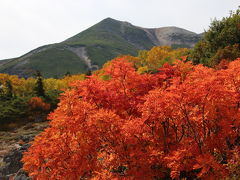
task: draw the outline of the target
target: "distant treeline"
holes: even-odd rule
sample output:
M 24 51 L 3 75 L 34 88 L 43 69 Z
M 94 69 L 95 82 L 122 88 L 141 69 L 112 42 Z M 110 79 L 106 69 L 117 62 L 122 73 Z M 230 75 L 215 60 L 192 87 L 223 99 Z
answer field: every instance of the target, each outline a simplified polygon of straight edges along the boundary
M 29 79 L 20 78 L 16 75 L 0 74 L 0 129 L 12 128 L 24 123 L 31 121 L 41 121 L 46 120 L 47 114 L 51 111 L 57 107 L 58 99 L 60 93 L 65 89 L 69 87 L 69 83 L 74 80 L 81 80 L 85 78 L 84 74 L 77 75 L 73 75 L 67 74 L 64 78 L 60 79 L 48 78 L 50 79 L 45 79 L 42 77 L 40 72 L 36 72 L 35 78 L 27 78 Z

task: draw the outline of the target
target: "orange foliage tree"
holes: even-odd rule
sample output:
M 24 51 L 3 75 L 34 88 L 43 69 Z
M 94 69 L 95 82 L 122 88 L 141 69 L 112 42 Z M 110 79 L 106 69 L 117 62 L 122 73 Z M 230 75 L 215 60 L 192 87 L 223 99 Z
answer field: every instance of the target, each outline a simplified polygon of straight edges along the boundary
M 43 121 L 45 119 L 51 108 L 50 104 L 46 103 L 39 97 L 32 97 L 28 102 L 28 104 L 30 108 L 30 113 L 28 114 L 32 115 L 28 118 L 35 119 L 33 120 L 37 122 L 39 121 Z
M 186 178 L 218 179 L 228 176 L 238 167 L 234 163 L 239 160 L 238 147 L 240 143 L 240 119 L 239 115 L 240 93 L 240 59 L 230 63 L 226 69 L 215 70 L 201 65 L 194 66 L 189 62 L 176 61 L 173 66 L 166 64 L 155 74 L 140 74 L 136 72 L 132 64 L 125 57 L 114 60 L 103 69 L 101 75 L 108 75 L 108 79 L 104 80 L 96 74 L 83 81 L 75 81 L 70 89 L 65 91 L 60 100 L 59 106 L 50 116 L 50 127 L 36 137 L 29 150 L 23 157 L 24 169 L 35 179 L 66 179 L 70 180 L 81 179 L 137 179 Z
M 32 97 L 28 102 L 28 103 L 30 107 L 34 112 L 34 110 L 37 111 L 49 111 L 50 109 L 50 104 L 43 102 L 43 100 L 39 97 Z

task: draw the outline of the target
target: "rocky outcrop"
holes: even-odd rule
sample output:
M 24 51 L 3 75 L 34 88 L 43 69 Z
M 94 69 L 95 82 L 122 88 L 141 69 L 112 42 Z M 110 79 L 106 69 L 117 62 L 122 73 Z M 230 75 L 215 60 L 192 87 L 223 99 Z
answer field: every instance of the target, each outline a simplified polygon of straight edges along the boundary
M 15 150 L 11 151 L 11 152 L 4 156 L 3 161 L 5 165 L 4 166 L 0 168 L 0 178 L 1 180 L 5 178 L 6 179 L 10 178 L 11 177 L 16 177 L 15 180 L 25 180 L 24 177 L 25 175 L 27 179 L 27 174 L 22 172 L 24 171 L 22 169 L 19 173 L 19 171 L 22 167 L 23 165 L 21 161 L 22 157 L 23 157 L 23 153 L 30 147 L 30 144 L 24 144 L 19 148 Z
M 203 35 L 202 34 L 198 34 L 184 29 L 172 26 L 172 27 L 153 28 L 152 29 L 146 28 L 142 28 L 147 34 L 148 36 L 151 40 L 156 46 L 161 46 L 165 45 L 169 46 L 178 45 L 184 45 L 182 46 L 191 48 L 201 39 Z
M 27 176 L 29 175 L 22 169 L 20 169 L 16 174 L 14 177 L 14 180 L 31 180 L 31 178 Z
M 0 131 L 0 180 L 9 180 L 7 179 L 16 180 L 28 180 L 30 179 L 27 174 L 27 173 L 22 170 L 23 163 L 22 165 L 21 161 L 24 152 L 27 151 L 30 146 L 30 142 L 34 140 L 34 137 L 40 133 L 46 128 L 49 126 L 49 122 L 33 123 L 32 122 L 27 124 L 16 129 L 14 129 L 10 131 Z
M 16 180 L 29 180 L 33 179 L 27 176 L 29 175 L 22 169 L 20 169 L 16 174 L 12 174 L 4 176 L 0 176 L 0 180 L 13 180 L 11 179 Z
M 90 71 L 97 70 L 99 67 L 97 65 L 93 65 L 91 60 L 88 56 L 87 53 L 86 48 L 82 46 L 81 48 L 81 46 L 77 47 L 72 47 L 68 46 L 67 49 L 71 51 L 77 55 L 81 60 L 83 60 L 86 65 Z

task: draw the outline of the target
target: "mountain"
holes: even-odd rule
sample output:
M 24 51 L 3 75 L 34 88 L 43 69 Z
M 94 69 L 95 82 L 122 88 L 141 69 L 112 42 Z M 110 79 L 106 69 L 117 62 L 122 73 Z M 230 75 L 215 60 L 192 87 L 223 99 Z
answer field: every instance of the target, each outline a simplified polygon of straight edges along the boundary
M 33 50 L 22 56 L 17 58 L 0 61 L 0 73 L 16 74 L 22 77 L 28 77 L 33 75 L 36 70 L 38 70 L 46 77 L 58 77 L 63 76 L 66 72 L 75 73 L 84 73 L 90 70 L 94 70 L 99 68 L 107 61 L 119 55 L 124 54 L 137 55 L 138 50 L 149 49 L 154 46 L 165 45 L 172 46 L 173 48 L 182 47 L 193 47 L 195 43 L 201 39 L 202 35 L 176 27 L 148 28 L 137 27 L 127 22 L 119 21 L 109 18 L 107 18 L 84 31 L 62 42 L 43 46 Z

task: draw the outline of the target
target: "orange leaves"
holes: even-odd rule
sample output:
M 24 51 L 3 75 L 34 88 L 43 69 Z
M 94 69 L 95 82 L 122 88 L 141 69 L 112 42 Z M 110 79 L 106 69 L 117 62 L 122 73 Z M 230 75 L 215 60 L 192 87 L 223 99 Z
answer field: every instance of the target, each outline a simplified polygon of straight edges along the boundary
M 46 111 L 50 110 L 50 104 L 43 102 L 41 98 L 39 97 L 32 97 L 28 102 L 29 105 L 32 110 L 41 110 Z
M 227 69 L 215 70 L 200 65 L 194 66 L 188 62 L 177 61 L 173 66 L 166 64 L 155 74 L 140 74 L 135 71 L 132 64 L 126 57 L 116 59 L 106 65 L 100 72 L 83 81 L 76 81 L 72 84 L 72 88 L 68 90 L 61 96 L 59 106 L 49 117 L 51 121 L 49 128 L 35 139 L 32 146 L 22 159 L 25 163 L 24 168 L 37 179 L 60 179 L 65 176 L 70 179 L 133 179 L 176 178 L 189 178 L 216 179 L 228 175 L 226 163 L 233 169 L 237 168 L 231 164 L 231 160 L 239 159 L 237 152 L 231 150 L 239 144 L 240 130 L 240 114 L 239 110 L 240 96 L 240 61 L 230 62 Z M 103 81 L 102 75 L 110 77 Z
M 226 177 L 226 176 L 228 173 L 228 172 L 224 166 L 215 160 L 213 156 L 211 154 L 205 153 L 207 154 L 202 154 L 197 157 L 196 159 L 196 163 L 193 167 L 193 169 L 200 169 L 200 171 L 197 176 L 200 178 L 205 179 L 220 179 Z
M 164 161 L 171 170 L 171 178 L 175 179 L 179 178 L 181 171 L 187 171 L 185 172 L 191 171 L 192 167 L 194 163 L 194 155 L 195 149 L 192 147 L 188 149 L 182 148 L 180 148 L 176 151 L 174 151 L 164 158 L 165 161 Z

